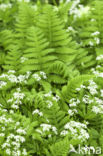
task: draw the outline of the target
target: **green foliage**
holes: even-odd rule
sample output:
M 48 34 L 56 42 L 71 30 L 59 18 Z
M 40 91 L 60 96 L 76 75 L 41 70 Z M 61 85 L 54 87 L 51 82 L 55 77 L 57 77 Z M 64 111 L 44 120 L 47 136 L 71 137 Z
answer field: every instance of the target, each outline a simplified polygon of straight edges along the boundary
M 68 156 L 89 155 L 83 151 L 79 155 L 78 151 L 79 145 L 83 147 L 87 146 L 91 148 L 101 147 L 103 151 L 103 47 L 103 4 L 102 0 L 88 1 L 81 0 L 73 1 L 62 0 L 58 1 L 54 0 L 53 1 L 45 0 L 40 1 L 26 0 L 7 0 L 3 1 L 1 0 L 0 3 L 0 156 L 45 156 Z M 101 152 L 98 156 L 102 156 Z M 93 155 L 92 150 L 90 155 Z M 76 151 L 72 151 L 74 148 Z

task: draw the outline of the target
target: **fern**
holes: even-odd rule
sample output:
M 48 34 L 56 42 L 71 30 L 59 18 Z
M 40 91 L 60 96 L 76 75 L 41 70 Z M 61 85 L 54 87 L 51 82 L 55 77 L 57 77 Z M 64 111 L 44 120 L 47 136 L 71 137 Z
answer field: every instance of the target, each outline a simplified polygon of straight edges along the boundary
M 11 46 L 10 50 L 7 55 L 5 59 L 5 65 L 3 65 L 3 68 L 6 70 L 14 70 L 18 71 L 20 68 L 20 62 L 21 54 L 17 46 L 13 45 L 15 46 Z
M 28 59 L 28 60 L 24 62 L 24 66 L 23 64 L 21 71 L 24 72 L 29 70 L 31 71 L 35 71 L 46 70 L 50 64 L 56 60 L 57 59 L 56 57 L 52 55 L 53 49 L 51 48 L 49 48 L 49 44 L 45 38 L 42 32 L 39 28 L 33 27 L 32 27 L 28 30 L 27 43 L 26 41 L 27 48 L 24 52 L 23 58 L 24 57 Z
M 67 155 L 69 152 L 69 143 L 68 138 L 63 139 L 65 140 L 59 141 L 58 142 L 54 144 L 49 146 L 49 150 L 51 151 L 47 151 L 46 149 L 46 156 L 67 156 Z
M 43 11 L 43 15 L 41 16 L 40 17 L 37 23 L 37 26 L 41 28 L 45 34 L 45 35 L 47 38 L 50 44 L 50 47 L 55 49 L 54 54 L 54 55 L 58 57 L 58 61 L 59 60 L 67 64 L 68 65 L 70 65 L 75 57 L 76 55 L 76 50 L 72 49 L 71 46 L 72 39 L 69 35 L 64 28 L 64 24 L 63 23 L 58 16 L 55 10 L 50 5 L 46 5 L 48 6 L 45 6 Z
M 92 78 L 92 76 L 90 75 L 82 75 L 80 76 L 79 76 L 70 80 L 67 85 L 68 86 L 64 86 L 62 90 L 62 93 L 64 98 L 66 102 L 70 102 L 68 101 L 72 98 L 75 98 L 76 96 L 76 92 L 77 94 L 76 88 L 77 88 L 82 84 L 84 84 L 82 83 Z

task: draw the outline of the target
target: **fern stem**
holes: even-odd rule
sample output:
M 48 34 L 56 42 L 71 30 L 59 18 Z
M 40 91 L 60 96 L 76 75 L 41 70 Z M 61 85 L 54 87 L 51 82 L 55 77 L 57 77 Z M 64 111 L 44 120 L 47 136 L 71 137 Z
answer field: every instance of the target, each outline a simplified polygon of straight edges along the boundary
M 58 6 L 57 5 L 56 0 L 53 0 L 54 5 Z

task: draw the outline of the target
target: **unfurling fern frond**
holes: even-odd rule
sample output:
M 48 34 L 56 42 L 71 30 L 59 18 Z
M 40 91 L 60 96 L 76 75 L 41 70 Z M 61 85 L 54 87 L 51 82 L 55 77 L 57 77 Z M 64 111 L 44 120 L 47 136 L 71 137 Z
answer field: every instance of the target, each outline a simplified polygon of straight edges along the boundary
M 31 27 L 28 31 L 26 44 L 27 48 L 24 52 L 24 53 L 23 57 L 27 59 L 27 60 L 24 61 L 21 71 L 24 72 L 29 71 L 27 70 L 32 71 L 38 71 L 47 69 L 53 62 L 57 59 L 55 55 L 54 57 L 53 54 L 52 56 L 53 50 L 52 48 L 49 48 L 49 44 L 45 38 L 42 31 L 38 28 L 34 27 Z

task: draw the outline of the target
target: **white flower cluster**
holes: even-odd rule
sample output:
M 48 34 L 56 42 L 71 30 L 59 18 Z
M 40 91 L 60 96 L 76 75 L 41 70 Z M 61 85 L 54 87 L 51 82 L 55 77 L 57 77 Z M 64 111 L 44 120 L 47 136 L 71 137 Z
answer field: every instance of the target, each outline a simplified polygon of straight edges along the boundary
M 97 45 L 100 44 L 100 39 L 97 37 L 95 37 L 94 40 L 95 40 Z
M 80 2 L 80 0 L 75 0 L 77 1 L 74 1 L 71 8 L 70 7 L 70 12 L 71 16 L 72 14 L 76 14 L 77 12 L 77 8 L 76 7 Z
M 46 73 L 42 71 L 40 71 L 40 75 L 44 76 L 43 77 L 43 79 L 47 79 Z
M 87 15 L 89 13 L 90 7 L 88 6 L 85 7 L 85 6 L 79 4 L 80 2 L 80 0 L 75 0 L 77 1 L 74 1 L 71 8 L 70 9 L 70 15 L 74 15 L 74 18 L 80 17 L 79 18 L 83 16 L 83 15 Z M 77 8 L 78 7 L 80 8 Z
M 50 100 L 47 100 L 46 103 L 48 103 L 47 107 L 50 108 L 54 105 L 53 104 Z
M 97 85 L 93 80 L 89 80 L 89 85 L 87 87 L 84 85 L 82 85 L 78 88 L 76 88 L 76 91 L 80 91 L 82 89 L 80 88 L 88 89 L 91 94 L 93 95 L 98 93 L 97 90 L 98 86 Z M 86 101 L 88 101 L 87 98 L 89 98 L 85 96 L 84 99 L 85 97 Z
M 31 72 L 28 71 L 26 74 L 27 75 L 22 75 L 16 76 L 14 75 L 15 71 L 14 70 L 10 70 L 9 69 L 8 74 L 2 74 L 0 77 L 1 78 L 5 78 L 11 82 L 14 83 L 27 83 L 27 79 L 28 79 L 31 73 Z
M 94 46 L 94 43 L 91 41 L 89 41 L 89 45 L 92 46 Z
M 89 80 L 89 86 L 87 87 L 92 95 L 99 93 L 97 91 L 98 86 L 97 85 L 93 80 Z
M 100 34 L 100 32 L 98 31 L 94 32 L 90 35 L 92 36 L 96 36 Z
M 32 115 L 37 114 L 40 116 L 44 116 L 42 115 L 44 114 L 37 109 L 33 111 Z
M 84 98 L 83 96 L 82 101 L 86 104 L 90 104 L 94 102 L 94 100 L 92 99 L 90 99 L 89 95 L 84 95 Z
M 32 77 L 35 78 L 36 81 L 40 81 L 41 80 L 41 76 L 40 78 L 39 74 L 33 74 Z
M 95 46 L 93 45 L 98 44 L 96 45 L 100 44 L 100 38 L 99 38 L 96 36 L 100 34 L 101 33 L 97 31 L 93 33 L 91 33 L 91 37 L 92 35 L 94 37 L 92 41 L 89 41 L 89 45 L 91 46 Z
M 97 114 L 100 113 L 98 114 L 103 114 L 103 100 L 97 97 L 95 97 L 95 101 L 97 105 L 96 105 L 92 107 L 92 111 Z M 102 94 L 101 93 L 101 95 L 102 95 Z
M 69 115 L 72 116 L 76 113 L 78 113 L 78 112 L 75 108 L 77 105 L 78 103 L 79 105 L 80 101 L 79 99 L 72 98 L 71 100 L 70 98 L 70 102 L 69 106 L 73 109 L 69 109 L 68 112 Z
M 76 30 L 72 29 L 74 28 L 70 26 L 67 28 L 67 32 L 74 32 Z
M 69 105 L 70 107 L 74 107 L 77 106 L 78 103 L 79 105 L 80 101 L 81 100 L 73 98 L 71 99 L 70 100 L 70 104 Z
M 103 114 L 103 105 L 98 105 L 100 106 L 94 106 L 92 107 L 92 111 L 97 114 Z
M 26 156 L 27 154 L 27 152 L 25 148 L 21 149 L 22 142 L 23 144 L 26 141 L 24 135 L 26 135 L 26 131 L 21 127 L 20 128 L 20 124 L 19 122 L 15 122 L 12 118 L 7 116 L 7 114 L 3 114 L 3 116 L 1 113 L 0 120 L 0 138 L 2 145 L 1 143 L 1 148 L 3 152 L 4 150 L 6 155 L 21 156 Z M 13 130 L 15 134 L 12 133 Z
M 73 135 L 73 139 L 78 139 L 82 141 L 82 142 L 89 138 L 89 135 L 85 129 L 87 129 L 87 125 L 79 122 L 73 121 L 71 121 L 65 125 L 64 128 L 67 130 L 67 129 L 70 130 L 71 134 Z M 64 132 L 66 135 L 67 131 L 63 131 L 62 132 L 61 136 L 63 134 L 64 136 Z
M 7 85 L 7 82 L 1 81 L 0 82 L 0 88 L 1 88 Z
M 20 88 L 17 88 L 17 92 L 14 92 L 13 94 L 13 98 L 7 100 L 7 103 L 12 103 L 13 102 L 12 106 L 10 106 L 14 109 L 18 109 L 19 108 L 19 104 L 23 104 L 22 103 L 23 98 L 24 100 L 25 94 L 20 92 L 21 91 Z
M 6 115 L 4 113 L 1 117 L 0 115 L 0 123 L 4 124 L 2 123 L 7 124 L 13 123 L 13 122 L 12 118 L 6 118 Z
M 52 91 L 47 92 L 49 93 L 44 94 L 45 97 L 49 97 L 52 96 Z
M 56 135 L 58 134 L 57 129 L 56 127 L 49 124 L 44 124 L 46 123 L 40 125 L 41 128 L 42 126 L 43 132 L 52 130 Z
M 72 116 L 76 113 L 79 112 L 75 109 L 69 109 L 68 112 L 69 115 Z
M 82 88 L 86 88 L 86 86 L 82 85 L 78 88 L 76 88 L 76 91 L 80 91 Z
M 2 144 L 2 150 L 5 150 L 7 152 L 5 153 L 9 155 L 12 156 L 10 155 L 17 156 L 23 156 L 27 155 L 27 152 L 25 148 L 24 148 L 21 150 L 20 151 L 21 144 L 25 142 L 25 138 L 23 136 L 19 135 L 15 135 L 11 133 L 7 136 L 6 142 L 5 140 L 5 143 Z
M 103 72 L 102 74 L 98 71 L 93 68 L 92 67 L 91 71 L 96 77 L 103 77 Z M 100 75 L 101 75 L 102 76 L 100 76 Z
M 35 73 L 35 74 L 32 75 L 33 79 L 34 77 L 36 81 L 39 81 L 43 78 L 43 79 L 47 79 L 46 73 L 42 71 L 40 71 L 40 74 Z M 42 75 L 42 78 L 41 77 Z
M 51 97 L 52 99 L 53 100 L 57 102 L 61 99 L 60 98 L 56 93 L 56 95 L 52 97 L 52 91 L 47 92 L 49 93 L 44 94 L 44 97 Z M 47 101 L 47 103 L 51 103 L 52 102 Z M 50 105 L 51 105 L 52 104 L 50 104 Z
M 62 130 L 64 131 L 61 131 L 60 135 L 62 136 L 66 136 L 68 133 L 68 131 L 66 130 Z
M 11 3 L 3 4 L 4 3 L 0 4 L 0 9 L 4 11 L 8 8 L 11 8 L 12 6 L 12 4 Z
M 97 55 L 96 60 L 102 60 L 103 59 L 103 55 L 102 54 L 98 56 Z
M 22 63 L 24 63 L 27 59 L 28 61 L 28 58 L 22 57 L 20 58 L 21 62 Z

